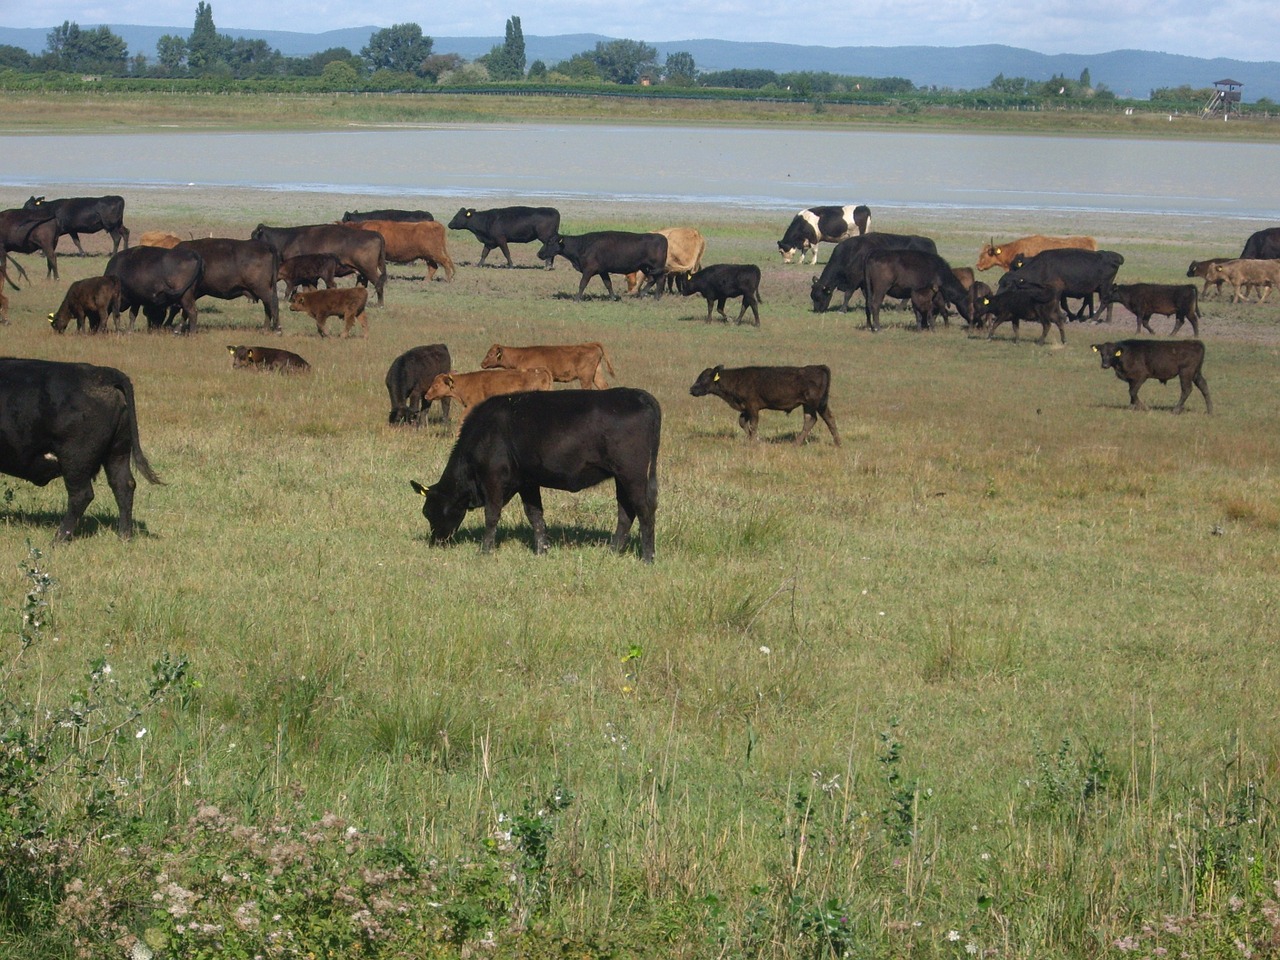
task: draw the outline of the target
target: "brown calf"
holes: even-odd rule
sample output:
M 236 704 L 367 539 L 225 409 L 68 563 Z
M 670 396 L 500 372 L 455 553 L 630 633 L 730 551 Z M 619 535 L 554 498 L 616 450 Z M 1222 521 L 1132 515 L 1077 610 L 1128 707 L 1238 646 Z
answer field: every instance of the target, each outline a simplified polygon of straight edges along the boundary
M 551 389 L 553 381 L 551 373 L 543 367 L 533 370 L 485 370 L 463 373 L 445 373 L 437 375 L 423 396 L 425 403 L 446 398 L 456 399 L 466 408 L 459 420 L 458 431 L 469 413 L 482 401 L 492 396 L 518 392 Z
M 286 373 L 296 373 L 307 372 L 311 369 L 307 361 L 295 353 L 277 348 L 257 346 L 228 346 L 227 349 L 231 357 L 232 367 L 236 369 L 245 368 L 276 370 Z
M 605 389 L 609 386 L 601 371 L 602 366 L 607 367 L 610 375 L 616 375 L 603 345 L 597 342 L 572 345 L 515 347 L 493 344 L 480 364 L 483 369 L 531 370 L 544 367 L 556 382 L 570 382 L 577 380 L 583 389 Z
M 121 286 L 119 278 L 114 276 L 100 276 L 75 281 L 69 287 L 59 308 L 48 316 L 52 329 L 59 333 L 64 332 L 72 318 L 76 320 L 78 331 L 83 332 L 87 320 L 90 332 L 99 332 L 105 329 L 107 317 L 112 314 L 118 318 L 120 310 Z
M 1280 260 L 1260 259 L 1237 259 L 1211 265 L 1206 274 L 1206 281 L 1214 281 L 1223 280 L 1233 285 L 1235 291 L 1232 302 L 1236 303 L 1246 296 L 1251 285 L 1255 290 L 1264 288 L 1257 303 L 1265 302 L 1273 287 L 1280 284 Z
M 139 239 L 139 245 L 171 249 L 181 242 L 181 238 L 171 232 L 160 230 L 155 230 L 142 233 Z
M 343 337 L 348 336 L 356 320 L 360 323 L 364 336 L 368 336 L 368 322 L 365 310 L 367 299 L 367 287 L 356 286 L 351 288 L 338 288 L 307 291 L 297 290 L 289 301 L 290 311 L 308 313 L 315 321 L 320 337 L 325 337 L 325 322 L 329 316 L 341 317 L 344 322 Z

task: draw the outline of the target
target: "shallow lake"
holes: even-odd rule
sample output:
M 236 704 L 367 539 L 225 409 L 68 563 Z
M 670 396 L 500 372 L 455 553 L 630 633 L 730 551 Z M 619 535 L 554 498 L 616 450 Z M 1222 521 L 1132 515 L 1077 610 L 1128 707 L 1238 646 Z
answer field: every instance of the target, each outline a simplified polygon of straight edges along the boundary
M 515 124 L 463 124 L 408 128 L 372 128 L 338 132 L 170 133 L 11 136 L 0 151 L 0 185 L 43 191 L 48 184 L 102 190 L 151 185 L 223 186 L 361 194 L 404 199 L 442 197 L 479 205 L 595 198 L 651 202 L 710 202 L 750 208 L 795 208 L 823 203 L 861 203 L 884 207 L 1126 213 L 1280 220 L 1280 145 L 1055 137 L 717 127 Z

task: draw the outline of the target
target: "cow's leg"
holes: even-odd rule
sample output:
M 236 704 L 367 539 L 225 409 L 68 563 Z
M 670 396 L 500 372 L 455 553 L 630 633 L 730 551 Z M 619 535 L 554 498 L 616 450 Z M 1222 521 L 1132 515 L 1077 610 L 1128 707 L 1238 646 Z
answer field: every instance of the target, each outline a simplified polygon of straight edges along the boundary
M 591 386 L 595 389 L 607 389 L 609 385 L 605 379 L 602 372 L 603 362 L 597 362 L 592 373 L 591 380 Z M 579 383 L 585 386 L 587 381 L 583 378 L 579 377 Z
M 814 409 L 806 405 L 804 408 L 802 429 L 795 441 L 795 445 L 803 445 L 817 421 L 816 412 Z
M 748 303 L 752 311 L 754 319 L 754 326 L 760 327 L 760 318 L 758 306 L 758 300 L 755 296 L 749 295 L 744 295 L 743 301 L 744 305 L 743 313 L 745 314 L 745 310 Z
M 484 267 L 488 254 L 495 248 L 495 245 L 486 242 L 483 246 L 482 252 L 478 262 L 478 266 Z
M 740 312 L 735 319 L 735 323 L 740 325 L 742 322 L 748 308 L 748 299 L 745 294 L 742 299 Z M 757 316 L 757 326 L 758 324 L 758 314 Z
M 114 449 L 103 467 L 116 501 L 118 509 L 117 533 L 120 538 L 126 540 L 131 539 L 133 532 L 132 513 L 136 483 L 130 468 L 130 452 L 127 442 L 121 445 L 123 449 Z
M 355 319 L 359 322 L 362 330 L 362 336 L 367 339 L 368 335 L 368 324 L 367 313 L 362 310 Z
M 1060 334 L 1061 343 L 1065 345 L 1065 326 L 1060 318 L 1055 321 Z M 1048 329 L 1046 325 L 1043 339 L 1047 337 Z
M 608 272 L 601 272 L 599 275 L 606 289 L 608 297 L 615 300 L 619 300 L 621 299 L 620 295 L 616 295 Z
M 757 437 L 759 410 L 752 408 L 748 408 L 741 413 L 739 418 L 740 426 L 746 431 L 748 440 L 754 441 Z
M 546 533 L 542 503 L 539 486 L 531 486 L 520 489 L 519 493 L 525 512 L 533 531 L 534 539 L 534 550 L 536 554 L 545 554 L 548 550 L 549 545 Z
M 1189 396 L 1193 387 L 1193 378 L 1185 371 L 1179 373 L 1180 391 L 1179 402 L 1172 408 L 1171 412 L 1175 414 L 1182 414 L 1184 411 L 1185 403 Z
M 1139 398 L 1138 394 L 1141 386 L 1146 380 L 1134 380 L 1129 382 L 1129 392 L 1131 409 L 1142 411 L 1147 409 L 1145 405 Z
M 325 337 L 325 323 L 327 319 L 326 315 L 322 313 L 316 313 L 314 317 L 316 324 L 318 333 L 321 338 Z
M 484 484 L 484 493 L 485 529 L 481 546 L 482 553 L 490 553 L 495 546 L 496 530 L 505 503 L 500 486 L 487 480 Z
M 835 446 L 840 447 L 841 443 L 836 423 L 834 416 L 827 406 L 824 406 L 817 411 L 828 427 L 832 435 Z
M 88 256 L 82 245 L 78 235 L 75 231 L 68 231 L 66 235 L 70 237 L 80 256 Z
M 728 319 L 725 309 L 728 297 L 719 297 L 716 302 L 716 311 L 722 322 L 727 323 Z
M 506 266 L 511 269 L 514 265 L 513 260 L 511 256 L 507 242 L 504 240 L 499 240 L 499 246 L 506 260 Z
M 1137 325 L 1136 332 L 1141 332 L 1141 329 L 1145 327 L 1148 332 L 1154 335 L 1155 332 L 1150 325 L 1150 318 L 1152 314 L 1148 313 L 1137 316 Z
M 1200 390 L 1205 400 L 1206 406 L 1206 413 L 1212 416 L 1212 404 L 1208 390 L 1207 382 L 1201 373 L 1198 373 L 1193 380 L 1194 385 Z
M 67 509 L 55 535 L 55 541 L 60 542 L 70 540 L 79 521 L 94 498 L 92 483 L 93 473 L 78 470 L 67 474 L 64 478 L 68 496 Z

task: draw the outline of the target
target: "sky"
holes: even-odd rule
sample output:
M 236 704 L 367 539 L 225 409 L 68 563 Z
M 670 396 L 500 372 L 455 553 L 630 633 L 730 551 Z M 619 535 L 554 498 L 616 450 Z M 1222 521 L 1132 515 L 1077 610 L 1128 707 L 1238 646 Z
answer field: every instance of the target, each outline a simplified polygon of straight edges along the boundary
M 1280 60 L 1280 3 L 1271 0 L 1025 0 L 1014 4 L 975 0 L 864 0 L 858 3 L 810 3 L 803 0 L 701 0 L 697 2 L 619 2 L 615 0 L 551 0 L 520 11 L 513 0 L 498 4 L 479 0 L 449 5 L 424 0 L 210 0 L 217 29 L 233 35 L 236 29 L 286 30 L 310 33 L 339 28 L 417 23 L 428 36 L 502 36 L 508 16 L 519 15 L 525 36 L 590 33 L 649 42 L 707 39 L 776 42 L 828 46 L 964 46 L 995 42 L 1045 53 L 1093 54 L 1128 49 L 1253 61 Z M 181 27 L 190 30 L 197 0 L 0 0 L 0 26 L 51 27 L 70 19 L 82 26 L 106 23 Z

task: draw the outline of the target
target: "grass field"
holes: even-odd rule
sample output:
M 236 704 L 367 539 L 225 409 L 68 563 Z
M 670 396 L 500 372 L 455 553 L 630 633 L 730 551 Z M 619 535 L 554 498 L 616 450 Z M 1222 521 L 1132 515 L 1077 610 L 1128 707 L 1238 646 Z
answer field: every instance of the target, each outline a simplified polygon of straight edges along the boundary
M 810 268 L 777 263 L 779 224 L 755 212 L 562 205 L 565 231 L 697 225 L 708 238 L 708 262 L 757 262 L 764 270 L 761 328 L 702 323 L 702 300 L 571 300 L 578 274 L 537 269 L 531 247 L 514 247 L 517 269 L 481 269 L 471 234 L 450 234 L 455 282 L 426 284 L 422 267 L 396 267 L 367 339 L 319 339 L 308 319 L 285 313 L 283 337 L 262 334 L 257 304 L 202 300 L 199 334 L 52 335 L 45 320 L 70 280 L 102 272 L 102 237 L 87 241 L 95 257 L 62 257 L 63 282 L 43 281 L 34 256 L 1 335 L 5 354 L 110 364 L 132 376 L 144 449 L 166 485 L 139 484 L 134 542 L 114 537 L 115 506 L 103 480 L 76 542 L 49 549 L 65 492 L 0 478 L 0 590 L 10 611 L 1 676 L 8 729 L 38 735 L 70 705 L 94 704 L 54 745 L 35 787 L 0 826 L 7 843 L 28 820 L 51 830 L 8 867 L 0 946 L 27 957 L 116 956 L 142 937 L 159 956 L 930 957 L 1272 956 L 1280 946 L 1276 831 L 1280 456 L 1280 304 L 1202 304 L 1213 417 L 1194 393 L 1184 417 L 1169 416 L 1177 386 L 1146 385 L 1147 413 L 1128 412 L 1125 386 L 1099 365 L 1090 343 L 1132 336 L 1132 318 L 1068 326 L 1066 346 L 969 335 L 958 325 L 919 334 L 900 311 L 874 336 L 855 314 L 809 312 Z M 537 558 L 518 502 L 506 509 L 495 554 L 479 554 L 482 517 L 472 513 L 452 545 L 433 549 L 409 479 L 436 480 L 450 450 L 452 426 L 388 427 L 385 370 L 410 345 L 446 342 L 459 369 L 474 369 L 490 343 L 604 342 L 622 383 L 652 391 L 664 409 L 656 565 L 606 550 L 615 512 L 611 487 L 544 496 L 553 549 Z M 1179 281 L 1190 259 L 1237 253 L 1248 230 L 1237 223 L 1134 217 L 1076 223 L 1063 216 L 885 213 L 877 228 L 930 234 L 953 265 L 970 264 L 989 235 L 1089 232 L 1126 257 L 1121 280 Z M 840 449 L 822 426 L 797 450 L 800 415 L 763 414 L 760 443 L 748 445 L 723 402 L 687 393 L 706 365 L 829 363 Z M 255 223 L 331 219 L 362 201 L 339 196 L 139 190 L 128 197 L 130 228 L 246 237 Z M 312 362 L 310 376 L 280 377 L 230 369 L 227 344 L 282 345 Z M 21 626 L 29 591 L 49 604 L 43 627 Z M 155 705 L 146 698 L 155 663 L 173 682 Z M 9 746 L 4 786 L 20 782 Z M 32 562 L 57 585 L 37 591 Z

